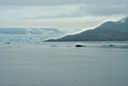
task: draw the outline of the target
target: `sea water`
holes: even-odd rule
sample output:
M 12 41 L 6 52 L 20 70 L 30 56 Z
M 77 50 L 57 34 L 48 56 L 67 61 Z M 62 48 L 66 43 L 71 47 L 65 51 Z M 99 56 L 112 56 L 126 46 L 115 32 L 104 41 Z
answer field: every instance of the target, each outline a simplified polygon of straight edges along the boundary
M 128 47 L 127 49 L 128 42 L 58 42 L 53 42 L 49 43 L 45 42 L 46 43 L 36 44 L 1 44 L 0 47 L 0 86 L 128 86 Z M 86 45 L 86 47 L 77 48 L 76 49 L 75 44 L 79 44 Z M 105 47 L 108 46 L 113 45 L 117 47 Z

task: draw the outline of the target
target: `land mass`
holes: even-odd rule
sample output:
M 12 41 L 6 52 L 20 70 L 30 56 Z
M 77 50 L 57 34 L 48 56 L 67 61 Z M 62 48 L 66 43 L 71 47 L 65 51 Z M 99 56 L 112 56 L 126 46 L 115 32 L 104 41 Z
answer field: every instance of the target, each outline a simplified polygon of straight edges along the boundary
M 69 35 L 65 36 L 61 38 L 55 39 L 50 39 L 45 41 L 48 42 L 61 42 L 65 41 L 63 42 L 68 41 L 128 41 L 128 17 L 124 18 L 116 22 L 110 21 L 104 23 L 97 27 L 93 29 L 87 30 L 77 34 Z

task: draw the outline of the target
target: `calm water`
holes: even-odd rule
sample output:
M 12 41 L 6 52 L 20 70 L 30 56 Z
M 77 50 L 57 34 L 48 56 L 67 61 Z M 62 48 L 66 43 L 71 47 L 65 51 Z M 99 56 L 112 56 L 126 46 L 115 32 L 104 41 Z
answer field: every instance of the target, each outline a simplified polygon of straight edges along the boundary
M 45 43 L 36 45 L 34 44 L 23 45 L 19 44 L 0 45 L 0 86 L 128 86 L 128 49 L 124 47 L 128 46 L 128 42 L 82 42 L 81 44 L 87 45 L 88 47 L 79 48 L 75 48 L 73 45 L 77 43 L 71 43 L 67 42 L 69 43 Z M 104 45 L 108 45 L 111 44 L 118 46 L 119 47 L 112 47 L 114 48 L 107 47 L 103 47 Z

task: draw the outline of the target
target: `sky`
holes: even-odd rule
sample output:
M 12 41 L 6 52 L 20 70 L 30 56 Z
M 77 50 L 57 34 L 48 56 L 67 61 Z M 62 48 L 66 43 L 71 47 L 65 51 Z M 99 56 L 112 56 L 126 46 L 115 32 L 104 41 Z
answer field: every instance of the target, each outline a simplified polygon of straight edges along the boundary
M 128 0 L 0 0 L 0 26 L 3 27 L 51 27 L 66 30 L 77 31 L 85 29 L 89 29 L 98 25 L 106 21 L 110 21 L 111 20 L 115 21 L 120 19 L 128 15 Z

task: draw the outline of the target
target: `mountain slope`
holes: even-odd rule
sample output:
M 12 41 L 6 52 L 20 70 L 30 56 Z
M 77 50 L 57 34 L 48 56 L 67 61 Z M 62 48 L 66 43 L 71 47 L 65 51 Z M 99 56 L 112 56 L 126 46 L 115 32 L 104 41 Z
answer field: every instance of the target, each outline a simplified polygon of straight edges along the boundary
M 50 42 L 55 41 L 124 41 L 128 40 L 128 17 L 127 17 L 125 18 L 124 18 L 116 22 L 109 21 L 109 22 L 104 23 L 98 27 L 94 29 L 88 30 L 77 34 L 71 35 L 66 36 L 58 39 L 51 39 L 46 41 L 52 41 Z

